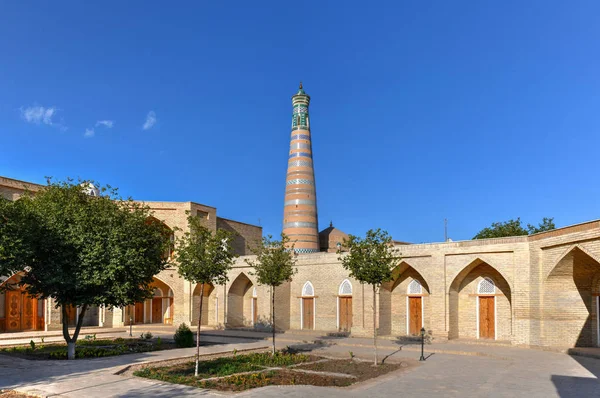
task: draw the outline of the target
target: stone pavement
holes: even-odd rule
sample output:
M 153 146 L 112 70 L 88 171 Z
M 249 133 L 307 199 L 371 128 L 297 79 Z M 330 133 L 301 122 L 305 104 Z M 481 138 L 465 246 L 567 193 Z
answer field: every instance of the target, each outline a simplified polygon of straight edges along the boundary
M 314 397 L 383 396 L 424 397 L 432 396 L 457 397 L 600 397 L 600 359 L 568 355 L 559 353 L 492 345 L 464 344 L 460 343 L 438 343 L 426 346 L 425 353 L 428 359 L 419 366 L 408 371 L 387 375 L 361 385 L 344 389 L 303 386 L 269 387 L 243 392 L 240 396 L 273 397 L 277 396 L 302 397 L 309 395 Z M 117 371 L 130 364 L 194 355 L 194 348 L 76 361 L 30 361 L 0 356 L 0 388 L 15 388 L 44 395 L 74 397 L 131 397 L 135 396 L 168 397 L 220 395 L 213 392 L 137 378 L 114 375 Z M 293 344 L 312 348 L 318 353 L 343 357 L 349 357 L 348 351 L 367 359 L 371 357 L 370 339 L 342 338 L 322 339 L 327 344 L 313 344 L 314 335 L 285 333 L 277 336 L 278 346 L 283 347 Z M 230 334 L 228 330 L 208 332 L 204 339 L 224 340 L 235 338 L 236 343 L 201 347 L 204 354 L 269 346 L 269 341 L 255 339 L 268 337 L 251 332 Z M 420 347 L 416 345 L 401 346 L 392 341 L 380 340 L 380 359 L 388 355 L 390 361 L 406 358 L 419 359 Z

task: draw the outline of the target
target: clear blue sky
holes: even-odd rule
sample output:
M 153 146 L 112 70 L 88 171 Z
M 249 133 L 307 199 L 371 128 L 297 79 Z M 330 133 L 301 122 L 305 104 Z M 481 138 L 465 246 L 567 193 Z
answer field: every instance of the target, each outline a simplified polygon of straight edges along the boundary
M 600 137 L 600 2 L 529 1 L 339 2 L 192 2 L 108 1 L 12 2 L 0 5 L 0 175 L 42 183 L 45 176 L 89 178 L 120 187 L 122 194 L 136 199 L 198 202 L 217 207 L 220 216 L 263 225 L 265 233 L 278 234 L 281 229 L 292 95 L 301 79 L 311 99 L 311 120 L 321 229 L 332 222 L 347 233 L 362 234 L 369 228 L 388 229 L 395 239 L 416 242 L 443 241 L 443 220 L 448 217 L 450 238 L 469 239 L 480 229 L 494 222 L 521 216 L 525 222 L 537 223 L 543 216 L 554 216 L 558 227 L 600 218 L 599 149 Z

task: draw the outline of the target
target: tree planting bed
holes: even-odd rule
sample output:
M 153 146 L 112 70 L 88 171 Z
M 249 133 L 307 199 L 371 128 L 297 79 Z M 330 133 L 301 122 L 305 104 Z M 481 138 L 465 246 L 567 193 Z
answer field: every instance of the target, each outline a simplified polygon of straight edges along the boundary
M 118 338 L 114 339 L 82 339 L 77 342 L 76 347 L 76 359 L 89 358 L 94 358 L 129 354 L 172 349 L 177 348 L 173 342 L 169 340 L 166 341 L 152 338 L 148 339 L 142 338 Z M 66 343 L 57 343 L 53 342 L 47 344 L 39 343 L 0 348 L 0 354 L 15 356 L 27 359 L 42 360 L 56 360 L 67 359 L 67 347 Z M 201 345 L 209 345 L 210 343 L 201 343 Z
M 277 353 L 274 357 L 269 352 L 224 356 L 218 358 L 200 359 L 198 377 L 194 376 L 195 361 L 162 362 L 160 366 L 152 365 L 135 365 L 127 371 L 133 375 L 167 382 L 223 391 L 239 391 L 271 385 L 304 385 L 344 387 L 394 371 L 415 365 L 410 359 L 399 363 L 382 364 L 376 367 L 370 362 L 354 359 L 334 359 L 302 354 Z

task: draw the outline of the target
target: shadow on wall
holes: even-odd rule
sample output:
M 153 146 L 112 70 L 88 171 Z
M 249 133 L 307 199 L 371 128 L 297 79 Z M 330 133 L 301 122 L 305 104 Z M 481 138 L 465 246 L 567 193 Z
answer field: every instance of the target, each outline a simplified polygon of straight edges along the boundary
M 591 373 L 589 377 L 576 376 L 554 375 L 551 376 L 551 380 L 556 388 L 557 394 L 561 397 L 596 397 L 600 396 L 600 359 L 572 355 L 571 358 L 584 368 Z

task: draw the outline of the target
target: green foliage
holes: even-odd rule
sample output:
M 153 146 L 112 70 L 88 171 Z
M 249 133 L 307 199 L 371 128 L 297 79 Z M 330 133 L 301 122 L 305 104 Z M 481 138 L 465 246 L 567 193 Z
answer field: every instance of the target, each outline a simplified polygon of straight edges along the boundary
M 378 287 L 385 282 L 391 280 L 393 269 L 398 265 L 399 261 L 397 250 L 393 248 L 393 242 L 391 236 L 386 232 L 379 229 L 367 231 L 365 239 L 350 234 L 344 241 L 343 247 L 347 248 L 349 252 L 345 254 L 338 250 L 339 258 L 343 267 L 350 272 L 350 276 L 362 283 L 370 284 Z
M 36 221 L 34 215 L 30 213 L 21 201 L 12 201 L 7 199 L 0 195 L 0 276 L 8 277 L 15 273 L 24 269 L 31 261 L 34 254 L 33 250 L 37 237 L 30 232 L 35 231 Z
M 149 332 L 144 333 L 143 332 L 141 337 L 146 340 L 148 340 L 152 339 L 153 335 L 152 333 L 148 331 Z
M 203 226 L 200 217 L 189 215 L 188 217 L 189 231 L 177 240 L 175 255 L 178 263 L 178 271 L 181 276 L 187 280 L 196 283 L 209 284 L 223 284 L 228 281 L 227 274 L 234 262 L 236 255 L 230 243 L 232 236 L 230 232 L 223 230 L 218 230 L 213 234 L 210 230 Z
M 473 239 L 483 239 L 505 237 L 529 235 L 555 229 L 554 218 L 550 218 L 544 217 L 541 223 L 536 226 L 529 224 L 525 227 L 522 224 L 520 218 L 510 220 L 503 222 L 498 222 L 492 223 L 492 225 L 483 229 L 474 236 Z
M 162 346 L 162 339 L 159 335 L 159 337 L 157 337 L 156 344 L 156 346 L 160 349 Z
M 30 340 L 30 344 L 29 342 L 32 351 L 36 349 L 36 345 L 34 341 L 32 340 Z
M 0 237 L 1 269 L 25 269 L 21 282 L 26 288 L 28 294 L 43 299 L 52 298 L 57 305 L 63 307 L 63 333 L 66 341 L 72 343 L 76 341 L 86 309 L 89 305 L 123 306 L 142 301 L 152 295 L 149 285 L 155 275 L 165 268 L 166 264 L 163 254 L 169 242 L 165 225 L 149 221 L 151 213 L 149 208 L 130 199 L 124 200 L 117 196 L 117 190 L 108 186 L 100 188 L 100 195 L 92 197 L 86 191 L 90 181 L 75 181 L 54 182 L 49 178 L 47 186 L 34 194 L 25 195 L 13 204 L 13 211 L 5 211 L 11 218 L 2 224 L 2 239 Z M 73 337 L 68 336 L 66 307 L 71 305 L 80 307 L 80 314 Z M 24 254 L 22 259 L 5 253 L 12 247 L 5 244 L 11 241 L 18 242 L 17 251 Z M 3 201 L 1 207 L 6 209 L 8 205 Z
M 180 348 L 193 347 L 194 345 L 194 338 L 193 333 L 188 326 L 183 322 L 176 331 L 174 335 L 174 339 L 176 347 Z
M 254 274 L 257 278 L 258 284 L 274 287 L 280 286 L 282 283 L 291 281 L 293 276 L 297 271 L 295 268 L 296 260 L 294 254 L 294 247 L 290 240 L 283 232 L 279 241 L 273 240 L 271 235 L 263 238 L 257 246 L 251 249 L 256 256 L 255 260 L 246 259 L 245 261 L 254 268 Z

